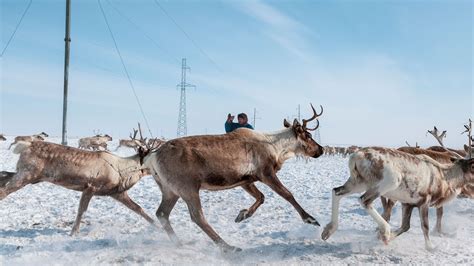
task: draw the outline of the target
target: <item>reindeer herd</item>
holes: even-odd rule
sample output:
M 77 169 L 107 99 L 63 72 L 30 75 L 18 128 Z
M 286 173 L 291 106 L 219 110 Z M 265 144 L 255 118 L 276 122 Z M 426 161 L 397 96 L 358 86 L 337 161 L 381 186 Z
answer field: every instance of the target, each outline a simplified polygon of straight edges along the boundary
M 445 147 L 442 141 L 447 132 L 440 133 L 437 128 L 429 132 L 437 139 L 440 145 L 424 149 L 417 147 L 401 147 L 397 149 L 374 147 L 363 148 L 352 146 L 343 150 L 335 147 L 323 147 L 312 138 L 311 132 L 318 128 L 323 109 L 318 114 L 311 104 L 313 114 L 310 119 L 283 121 L 284 129 L 269 134 L 242 128 L 227 134 L 183 137 L 167 141 L 143 138 L 140 127 L 126 140 L 120 140 L 119 147 L 135 148 L 135 155 L 123 158 L 107 151 L 107 142 L 113 139 L 107 135 L 80 139 L 78 149 L 44 141 L 47 134 L 43 133 L 28 137 L 17 137 L 10 147 L 15 144 L 13 152 L 20 155 L 15 172 L 0 171 L 0 200 L 27 185 L 45 181 L 70 189 L 82 192 L 77 215 L 71 234 L 78 233 L 81 218 L 93 196 L 111 196 L 155 226 L 155 221 L 137 204 L 128 196 L 127 191 L 144 176 L 151 174 L 162 192 L 162 199 L 156 213 L 157 219 L 174 244 L 181 245 L 168 218 L 179 198 L 186 203 L 192 220 L 225 252 L 240 251 L 237 247 L 231 246 L 218 235 L 205 218 L 199 194 L 201 190 L 215 191 L 241 187 L 256 200 L 253 205 L 241 210 L 234 219 L 236 223 L 252 217 L 264 201 L 264 195 L 254 184 L 260 181 L 292 205 L 305 223 L 320 226 L 319 222 L 297 202 L 290 191 L 282 184 L 277 175 L 285 161 L 293 157 L 319 158 L 324 153 L 349 155 L 349 177 L 345 184 L 332 190 L 332 213 L 330 223 L 326 225 L 320 237 L 325 241 L 338 229 L 339 203 L 341 199 L 355 193 L 363 193 L 360 199 L 361 205 L 377 224 L 379 237 L 385 244 L 409 229 L 412 210 L 418 207 L 427 250 L 434 248 L 429 238 L 428 207 L 437 208 L 436 231 L 442 232 L 441 222 L 444 205 L 458 196 L 474 198 L 474 152 L 471 121 L 465 126 L 469 141 L 462 151 Z M 392 232 L 389 223 L 392 208 L 397 201 L 402 204 L 402 226 Z M 384 211 L 381 216 L 372 204 L 380 196 Z M 311 129 L 308 125 L 313 120 L 317 125 Z M 0 140 L 6 139 L 0 134 Z

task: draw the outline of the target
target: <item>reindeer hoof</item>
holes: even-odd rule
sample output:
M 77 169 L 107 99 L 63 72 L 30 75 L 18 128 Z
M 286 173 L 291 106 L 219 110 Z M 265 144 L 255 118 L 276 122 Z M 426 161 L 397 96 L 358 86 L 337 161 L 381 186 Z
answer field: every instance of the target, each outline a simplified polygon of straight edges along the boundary
M 331 223 L 329 223 L 324 229 L 321 235 L 321 237 L 324 241 L 328 239 L 336 230 L 335 226 Z
M 427 251 L 432 252 L 433 252 L 437 249 L 436 248 L 431 242 L 429 243 L 425 243 L 425 247 Z
M 224 245 L 220 247 L 222 248 L 221 249 L 223 253 L 231 253 L 240 252 L 243 250 L 240 248 L 228 245 Z
M 379 230 L 378 237 L 385 245 L 389 245 L 388 244 L 391 239 L 391 235 L 390 230 Z
M 318 226 L 320 226 L 319 222 L 314 218 L 310 216 L 302 220 L 306 223 Z
M 251 216 L 248 211 L 247 209 L 242 209 L 244 210 L 241 210 L 235 220 L 236 223 L 238 223 L 250 217 L 251 217 Z

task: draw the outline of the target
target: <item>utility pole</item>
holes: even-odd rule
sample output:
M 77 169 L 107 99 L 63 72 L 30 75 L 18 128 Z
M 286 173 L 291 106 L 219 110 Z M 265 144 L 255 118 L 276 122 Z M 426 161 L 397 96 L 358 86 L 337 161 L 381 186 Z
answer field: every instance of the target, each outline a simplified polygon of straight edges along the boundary
M 190 84 L 186 83 L 186 70 L 190 70 L 190 69 L 186 64 L 186 58 L 182 58 L 182 74 L 181 83 L 176 86 L 181 89 L 180 102 L 179 109 L 178 124 L 177 133 L 177 137 L 182 137 L 187 136 L 187 131 L 186 110 L 186 87 L 193 87 L 195 88 L 197 86 Z
M 256 120 L 261 118 L 257 117 L 257 110 L 258 109 L 254 108 L 253 119 L 253 123 L 252 125 L 255 130 L 256 128 Z
M 67 106 L 68 84 L 69 61 L 70 49 L 70 41 L 71 43 L 70 34 L 70 0 L 66 0 L 66 23 L 65 40 L 64 38 L 65 44 L 65 52 L 64 75 L 64 83 L 63 106 L 63 112 L 62 135 L 62 145 L 67 145 L 67 129 L 66 125 L 67 117 Z
M 256 127 L 256 108 L 254 108 L 253 121 L 253 126 L 255 130 Z
M 298 121 L 301 121 L 300 110 L 300 104 L 298 104 L 297 112 L 298 116 Z

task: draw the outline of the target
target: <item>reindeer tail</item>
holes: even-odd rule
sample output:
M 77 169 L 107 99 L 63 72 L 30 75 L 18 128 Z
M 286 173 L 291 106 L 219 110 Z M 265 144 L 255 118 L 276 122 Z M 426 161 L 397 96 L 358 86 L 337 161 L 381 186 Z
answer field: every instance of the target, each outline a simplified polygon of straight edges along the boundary
M 352 154 L 349 159 L 349 166 L 350 176 L 354 178 L 356 178 L 361 175 L 360 174 L 356 166 L 358 161 L 362 160 L 363 156 L 359 153 L 361 152 L 356 152 Z
M 0 187 L 4 187 L 12 178 L 15 174 L 14 172 L 1 171 L 0 174 Z
M 14 154 L 18 154 L 25 150 L 27 148 L 31 145 L 31 142 L 19 141 L 16 145 L 13 151 Z

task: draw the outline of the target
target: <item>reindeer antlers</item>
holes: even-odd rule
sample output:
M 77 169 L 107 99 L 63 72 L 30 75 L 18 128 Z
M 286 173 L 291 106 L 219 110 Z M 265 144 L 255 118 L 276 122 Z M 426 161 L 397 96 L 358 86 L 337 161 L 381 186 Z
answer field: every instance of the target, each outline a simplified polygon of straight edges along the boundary
M 132 134 L 130 134 L 130 138 L 133 140 L 137 139 L 136 138 L 136 136 L 138 132 L 138 130 L 135 130 L 133 127 L 133 133 L 134 131 L 133 136 L 132 138 Z
M 434 130 L 428 130 L 428 134 L 429 132 L 438 142 L 442 147 L 445 147 L 443 143 L 443 138 L 447 137 L 446 136 L 446 132 L 448 131 L 444 130 L 441 134 L 437 133 L 439 132 L 436 126 L 434 126 Z
M 416 141 L 415 146 L 415 148 L 420 148 L 420 147 Z M 405 143 L 406 143 L 408 147 L 413 147 L 407 142 L 409 141 L 405 141 Z
M 154 138 L 150 143 L 146 141 L 147 139 L 148 138 L 143 138 L 141 127 L 140 123 L 138 123 L 138 130 L 135 130 L 134 128 L 134 139 L 138 131 L 140 137 L 139 141 L 142 145 L 141 144 L 138 148 L 138 152 L 142 154 L 147 154 L 154 149 L 157 138 Z
M 315 109 L 312 104 L 310 104 L 313 111 L 313 115 L 312 117 L 308 119 L 304 119 L 302 120 L 303 124 L 302 125 L 303 129 L 307 130 L 312 131 L 316 130 L 319 126 L 319 120 L 315 120 L 317 121 L 317 125 L 313 128 L 307 128 L 307 123 L 317 118 L 322 115 L 323 111 L 323 109 L 322 105 L 320 105 L 321 109 L 321 111 L 318 115 Z
M 473 144 L 474 140 L 474 136 L 472 136 L 472 121 L 473 120 L 469 119 L 469 123 L 466 125 L 464 125 L 464 126 L 466 130 L 461 133 L 462 134 L 467 133 L 468 137 L 468 149 L 469 157 L 473 156 L 472 155 Z

